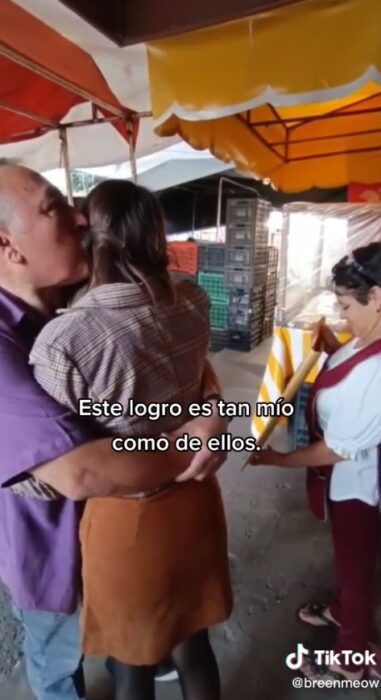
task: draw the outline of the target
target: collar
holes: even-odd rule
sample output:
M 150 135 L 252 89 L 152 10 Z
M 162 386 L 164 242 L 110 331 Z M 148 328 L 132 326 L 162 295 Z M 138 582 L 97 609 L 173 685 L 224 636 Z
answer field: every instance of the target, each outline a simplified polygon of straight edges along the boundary
M 99 286 L 87 292 L 70 307 L 66 309 L 59 309 L 58 314 L 66 313 L 75 310 L 102 306 L 104 308 L 118 308 L 146 306 L 152 302 L 151 298 L 144 286 L 132 283 L 112 283 Z M 155 284 L 152 285 L 153 294 L 157 297 L 156 293 L 158 290 Z
M 11 327 L 16 327 L 27 317 L 32 319 L 43 325 L 46 321 L 43 316 L 29 305 L 23 300 L 7 290 L 0 287 L 0 313 L 7 325 Z

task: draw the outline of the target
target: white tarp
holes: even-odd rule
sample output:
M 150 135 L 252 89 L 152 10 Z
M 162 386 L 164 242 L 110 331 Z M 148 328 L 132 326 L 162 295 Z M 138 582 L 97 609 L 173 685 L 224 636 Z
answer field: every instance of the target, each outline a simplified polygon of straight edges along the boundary
M 81 47 L 93 57 L 108 83 L 123 105 L 138 111 L 150 111 L 149 83 L 145 45 L 122 48 L 118 47 L 57 0 L 13 0 L 20 6 Z M 128 145 L 109 124 L 69 129 L 69 148 L 71 168 L 79 168 L 104 165 L 112 163 L 123 163 L 129 159 Z M 38 170 L 43 171 L 59 167 L 60 152 L 58 135 L 54 132 L 39 138 L 19 143 L 0 146 L 0 158 L 12 158 Z M 159 139 L 153 132 L 152 119 L 141 119 L 140 132 L 137 145 L 137 158 L 155 152 L 179 141 L 177 139 Z M 91 117 L 89 105 L 81 105 L 70 112 L 65 120 L 70 121 Z
M 183 141 L 158 152 L 137 159 L 138 182 L 144 186 L 154 191 L 162 190 L 179 184 L 198 179 L 230 169 L 229 165 L 217 160 L 207 152 L 197 152 Z M 81 169 L 86 172 L 106 178 L 116 178 L 131 179 L 131 170 L 129 162 L 116 165 Z M 66 194 L 66 178 L 63 170 L 54 169 L 43 174 Z

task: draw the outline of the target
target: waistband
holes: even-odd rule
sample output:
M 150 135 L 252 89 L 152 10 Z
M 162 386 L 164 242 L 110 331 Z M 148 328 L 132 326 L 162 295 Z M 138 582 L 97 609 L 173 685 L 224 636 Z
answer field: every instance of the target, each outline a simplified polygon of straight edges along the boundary
M 148 491 L 138 493 L 134 494 L 129 494 L 125 496 L 122 496 L 122 498 L 127 499 L 146 499 L 168 491 L 173 490 L 182 486 L 182 482 L 177 482 L 173 480 L 160 485 Z

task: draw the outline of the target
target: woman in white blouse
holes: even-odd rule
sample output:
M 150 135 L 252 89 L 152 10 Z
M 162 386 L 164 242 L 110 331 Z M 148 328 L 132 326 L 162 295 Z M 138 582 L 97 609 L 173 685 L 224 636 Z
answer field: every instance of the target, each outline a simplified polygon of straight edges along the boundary
M 372 626 L 375 578 L 380 530 L 379 490 L 381 431 L 381 243 L 373 243 L 355 251 L 341 260 L 333 269 L 333 280 L 342 318 L 346 320 L 355 339 L 341 347 L 332 334 L 324 344 L 328 359 L 312 390 L 307 413 L 311 439 L 311 445 L 285 454 L 267 448 L 251 458 L 251 465 L 276 465 L 286 468 L 309 467 L 307 482 L 309 499 L 313 512 L 321 519 L 329 518 L 332 531 L 337 589 L 336 597 L 327 605 L 312 603 L 299 609 L 298 616 L 304 622 L 312 626 L 330 625 L 337 629 L 335 651 L 337 663 L 326 666 L 311 651 L 305 658 L 301 670 L 309 678 L 330 681 L 339 678 L 362 679 L 369 668 L 359 662 L 369 649 Z

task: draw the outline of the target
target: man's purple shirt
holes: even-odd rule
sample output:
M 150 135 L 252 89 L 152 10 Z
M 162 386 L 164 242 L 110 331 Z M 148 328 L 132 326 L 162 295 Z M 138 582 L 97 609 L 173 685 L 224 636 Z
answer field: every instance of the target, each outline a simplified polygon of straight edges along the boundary
M 45 393 L 35 380 L 28 362 L 29 351 L 43 323 L 21 300 L 0 289 L 0 577 L 8 587 L 17 606 L 24 609 L 71 613 L 76 610 L 80 597 L 80 566 L 79 523 L 83 506 L 62 498 L 56 501 L 45 501 L 25 498 L 7 490 L 6 485 L 37 466 L 61 456 L 94 437 L 82 420 L 57 403 Z

